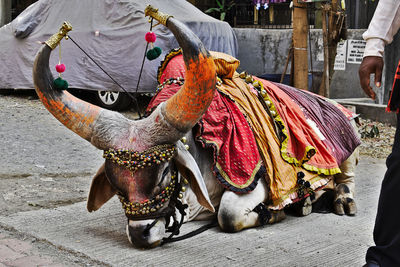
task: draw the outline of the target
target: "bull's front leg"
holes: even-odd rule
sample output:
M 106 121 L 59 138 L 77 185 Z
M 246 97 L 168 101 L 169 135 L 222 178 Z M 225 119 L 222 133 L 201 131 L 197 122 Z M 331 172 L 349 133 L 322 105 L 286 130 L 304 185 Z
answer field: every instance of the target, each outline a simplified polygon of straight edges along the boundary
M 218 223 L 222 230 L 226 232 L 237 232 L 247 228 L 259 226 L 268 223 L 270 224 L 285 219 L 285 214 L 283 210 L 269 213 L 264 206 L 265 212 L 272 216 L 266 222 L 265 218 L 260 219 L 260 212 L 256 212 L 254 209 L 262 203 L 266 202 L 268 195 L 268 191 L 266 183 L 263 179 L 260 179 L 255 189 L 247 194 L 240 194 L 240 195 L 230 191 L 225 191 L 222 196 L 218 213 Z
M 344 161 L 340 167 L 342 173 L 338 174 L 334 176 L 336 187 L 335 185 L 335 189 L 334 210 L 336 214 L 341 215 L 347 214 L 348 215 L 355 215 L 357 211 L 356 204 L 354 200 L 354 195 L 355 183 L 354 181 L 355 169 L 358 162 L 358 147 L 349 158 L 345 161 Z

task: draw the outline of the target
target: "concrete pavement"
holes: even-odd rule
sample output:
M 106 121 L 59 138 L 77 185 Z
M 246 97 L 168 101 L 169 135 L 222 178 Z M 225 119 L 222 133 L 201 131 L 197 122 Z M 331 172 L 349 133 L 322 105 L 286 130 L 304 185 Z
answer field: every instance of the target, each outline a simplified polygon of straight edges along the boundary
M 114 199 L 99 211 L 91 214 L 85 210 L 85 201 L 92 177 L 102 162 L 101 153 L 79 137 L 68 130 L 48 113 L 40 102 L 24 92 L 20 94 L 8 95 L 0 95 L 0 145 L 3 149 L 0 158 L 0 267 L 7 266 L 153 266 L 162 264 L 164 266 L 219 266 L 223 265 L 240 266 L 362 266 L 366 250 L 372 243 L 372 232 L 381 180 L 385 171 L 384 160 L 362 158 L 356 173 L 358 214 L 354 217 L 340 217 L 333 214 L 312 214 L 303 218 L 289 216 L 283 221 L 277 224 L 249 230 L 234 234 L 221 233 L 217 227 L 190 239 L 166 245 L 163 247 L 144 251 L 131 247 L 125 234 L 125 226 L 126 220 L 118 201 Z M 184 233 L 196 228 L 204 222 L 191 222 L 183 226 L 182 232 Z
M 366 250 L 372 243 L 372 233 L 380 185 L 385 169 L 384 161 L 363 157 L 356 172 L 358 214 L 353 217 L 314 213 L 305 217 L 296 217 L 288 216 L 282 223 L 249 230 L 234 234 L 224 233 L 215 228 L 189 239 L 150 250 L 139 250 L 130 246 L 125 234 L 125 219 L 120 204 L 115 198 L 96 213 L 88 213 L 85 208 L 85 201 L 53 209 L 44 209 L 15 213 L 8 216 L 0 216 L 0 226 L 49 243 L 53 247 L 73 255 L 78 255 L 93 261 L 97 265 L 124 266 L 220 266 L 224 265 L 239 266 L 245 264 L 251 266 L 362 266 Z M 191 222 L 184 225 L 182 231 L 184 233 L 196 228 L 205 222 Z M 0 253 L 0 265 L 10 263 Z

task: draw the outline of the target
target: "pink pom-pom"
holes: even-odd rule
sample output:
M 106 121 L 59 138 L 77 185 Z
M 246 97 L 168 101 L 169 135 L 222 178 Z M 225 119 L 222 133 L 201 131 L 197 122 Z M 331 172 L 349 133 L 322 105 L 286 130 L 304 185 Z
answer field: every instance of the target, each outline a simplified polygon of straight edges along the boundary
M 63 73 L 64 72 L 66 68 L 64 64 L 57 64 L 56 67 L 56 71 L 59 73 Z
M 156 40 L 156 34 L 153 32 L 147 32 L 145 36 L 145 40 L 150 43 L 154 43 Z

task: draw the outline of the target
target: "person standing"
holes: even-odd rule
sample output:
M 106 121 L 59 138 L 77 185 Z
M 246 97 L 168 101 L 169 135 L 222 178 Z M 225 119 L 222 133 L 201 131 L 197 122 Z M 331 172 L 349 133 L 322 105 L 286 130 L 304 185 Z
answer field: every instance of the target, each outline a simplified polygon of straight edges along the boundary
M 366 267 L 373 267 L 377 266 L 386 267 L 400 267 L 400 200 L 398 196 L 400 193 L 400 117 L 397 113 L 397 125 L 392 152 L 388 157 L 386 161 L 387 169 L 382 184 L 379 198 L 377 214 L 373 234 L 375 245 L 368 248 L 366 255 Z M 365 93 L 373 99 L 377 96 L 370 85 L 370 74 L 375 74 L 375 85 L 380 88 L 383 67 L 384 63 L 383 58 L 383 54 L 385 46 L 393 41 L 393 37 L 398 31 L 400 27 L 400 0 L 380 0 L 367 30 L 362 36 L 366 41 L 366 45 L 363 60 L 360 66 L 359 71 L 360 84 Z M 388 106 L 387 111 L 399 112 L 400 104 L 400 63 L 399 61 Z

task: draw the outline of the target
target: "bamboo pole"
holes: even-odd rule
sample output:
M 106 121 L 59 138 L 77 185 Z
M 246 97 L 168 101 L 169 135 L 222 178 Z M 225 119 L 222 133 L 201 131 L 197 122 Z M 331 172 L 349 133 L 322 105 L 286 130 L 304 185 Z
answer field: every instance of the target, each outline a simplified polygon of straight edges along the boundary
M 253 24 L 256 25 L 258 24 L 259 18 L 259 12 L 255 5 L 254 6 L 254 17 Z
M 329 41 L 328 40 L 327 17 L 327 12 L 329 8 L 327 5 L 323 5 L 322 8 L 322 25 L 323 37 L 324 59 L 324 68 L 323 72 L 322 79 L 319 89 L 319 95 L 329 97 L 329 79 L 330 75 L 329 74 L 330 70 L 329 65 L 329 52 L 328 45 Z
M 298 88 L 308 90 L 308 65 L 307 42 L 308 31 L 307 10 L 307 3 L 299 3 L 299 0 L 294 0 L 293 23 L 293 36 L 294 72 L 294 86 Z
M 335 24 L 338 22 L 337 10 L 338 12 L 338 0 L 332 0 L 331 5 L 331 12 L 329 12 L 329 24 L 328 28 L 329 36 L 329 43 L 328 41 L 329 47 L 328 46 L 329 52 L 329 82 L 330 82 L 333 76 L 334 72 L 334 65 L 337 52 L 337 44 L 339 40 L 338 38 L 340 29 L 339 25 Z
M 293 45 L 292 43 L 289 49 L 287 57 L 283 71 L 281 75 L 280 83 L 283 83 L 287 70 L 289 62 L 292 62 L 292 66 L 293 64 Z

